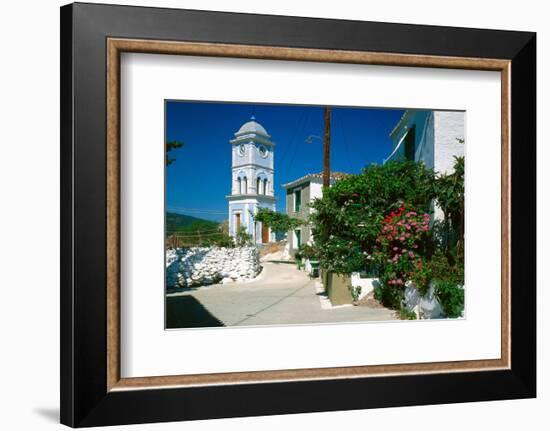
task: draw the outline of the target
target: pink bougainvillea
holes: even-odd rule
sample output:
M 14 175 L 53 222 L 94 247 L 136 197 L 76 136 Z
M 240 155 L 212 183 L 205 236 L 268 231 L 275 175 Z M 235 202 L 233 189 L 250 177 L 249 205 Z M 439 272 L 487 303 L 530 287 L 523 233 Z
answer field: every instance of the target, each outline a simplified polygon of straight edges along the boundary
M 385 268 L 383 282 L 393 287 L 404 287 L 407 281 L 412 280 L 421 275 L 425 266 L 425 256 L 430 230 L 430 215 L 426 213 L 419 213 L 407 205 L 402 204 L 399 208 L 386 215 L 382 221 L 380 233 L 376 241 L 376 256 Z

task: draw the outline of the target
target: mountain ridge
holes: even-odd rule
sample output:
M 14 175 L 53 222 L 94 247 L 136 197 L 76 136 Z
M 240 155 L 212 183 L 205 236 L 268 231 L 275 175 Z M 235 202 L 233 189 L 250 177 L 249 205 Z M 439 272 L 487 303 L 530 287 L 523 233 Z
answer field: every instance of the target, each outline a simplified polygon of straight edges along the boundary
M 165 219 L 165 227 L 167 233 L 180 232 L 212 231 L 219 229 L 220 223 L 214 221 L 179 213 L 171 212 L 166 212 Z

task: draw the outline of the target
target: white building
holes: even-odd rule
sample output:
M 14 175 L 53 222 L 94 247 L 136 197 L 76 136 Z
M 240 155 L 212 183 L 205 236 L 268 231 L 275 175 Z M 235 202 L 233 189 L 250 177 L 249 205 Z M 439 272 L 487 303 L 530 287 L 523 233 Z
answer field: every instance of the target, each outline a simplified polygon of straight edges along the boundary
M 391 154 L 384 162 L 399 160 L 411 160 L 424 163 L 427 168 L 433 169 L 437 173 L 452 173 L 454 169 L 455 157 L 464 156 L 465 118 L 465 113 L 461 111 L 438 111 L 416 110 L 409 109 L 405 111 L 402 117 L 390 133 L 390 137 L 393 142 L 393 149 Z M 443 219 L 443 214 L 440 208 L 434 205 L 435 219 Z
M 231 194 L 227 196 L 229 203 L 229 232 L 234 238 L 240 226 L 244 226 L 253 237 L 253 241 L 257 244 L 266 243 L 274 240 L 274 235 L 267 226 L 262 226 L 261 222 L 255 223 L 251 213 L 255 214 L 260 207 L 276 211 L 276 200 L 274 192 L 274 152 L 275 144 L 263 126 L 253 117 L 234 134 L 234 138 L 230 142 L 232 149 L 232 181 Z
M 403 115 L 390 134 L 393 144 L 392 152 L 385 162 L 392 160 L 407 160 L 422 161 L 429 168 L 439 173 L 452 173 L 455 160 L 453 156 L 464 156 L 465 116 L 464 111 L 433 111 L 408 109 Z
M 317 173 L 315 174 L 308 174 L 291 182 L 287 183 L 281 186 L 286 189 L 286 213 L 291 217 L 307 220 L 313 210 L 309 205 L 316 199 L 321 199 L 323 195 L 323 173 Z M 290 255 L 294 255 L 302 244 L 312 244 L 313 240 L 310 226 L 306 224 L 299 227 L 292 232 L 288 232 L 287 237 L 287 249 Z M 331 172 L 330 177 L 330 185 L 332 186 L 336 181 L 345 177 L 346 173 L 336 172 Z

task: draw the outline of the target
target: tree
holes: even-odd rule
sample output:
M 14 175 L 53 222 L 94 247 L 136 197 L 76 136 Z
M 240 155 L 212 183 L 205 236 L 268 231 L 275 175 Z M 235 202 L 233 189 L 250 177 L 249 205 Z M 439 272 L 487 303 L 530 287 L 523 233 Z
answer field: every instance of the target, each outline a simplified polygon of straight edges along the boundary
M 168 166 L 172 164 L 176 159 L 174 158 L 170 158 L 168 154 L 170 151 L 183 147 L 183 143 L 179 141 L 168 141 L 166 144 L 166 159 L 165 157 L 166 162 L 166 166 Z
M 229 235 L 229 220 L 226 219 L 219 224 L 219 230 L 224 234 Z
M 446 252 L 449 253 L 456 251 L 459 256 L 463 254 L 464 230 L 464 157 L 455 157 L 454 170 L 452 174 L 443 174 L 438 176 L 435 182 L 435 197 L 438 204 L 442 210 L 444 215 L 443 227 Z
M 235 240 L 236 245 L 240 247 L 247 246 L 251 245 L 252 241 L 252 235 L 249 234 L 246 228 L 246 227 L 241 225 L 237 230 Z
M 373 253 L 384 217 L 404 204 L 423 213 L 430 211 L 432 200 L 435 196 L 434 183 L 435 174 L 423 164 L 410 161 L 403 162 L 390 162 L 383 165 L 371 165 L 365 168 L 361 174 L 348 176 L 338 181 L 331 187 L 323 191 L 323 197 L 314 201 L 311 205 L 314 210 L 310 218 L 312 225 L 312 233 L 319 251 L 321 267 L 339 273 L 349 273 L 362 270 L 368 264 L 367 260 Z
M 264 208 L 259 208 L 256 214 L 250 213 L 256 222 L 260 222 L 264 225 L 270 228 L 273 232 L 284 233 L 291 231 L 306 223 L 306 221 L 301 219 L 291 217 L 286 214 L 277 212 Z

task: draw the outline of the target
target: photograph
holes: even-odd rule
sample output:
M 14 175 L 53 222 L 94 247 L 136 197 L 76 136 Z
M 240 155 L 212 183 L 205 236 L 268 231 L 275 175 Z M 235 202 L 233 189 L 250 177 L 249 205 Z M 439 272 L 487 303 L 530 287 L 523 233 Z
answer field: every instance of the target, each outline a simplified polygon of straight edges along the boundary
M 466 287 L 464 281 L 465 207 L 464 200 L 465 111 L 416 108 L 394 108 L 165 100 L 165 329 L 372 322 L 437 319 L 465 319 Z
M 432 422 L 468 429 L 492 417 L 506 430 L 520 428 L 524 417 L 542 418 L 540 382 L 539 278 L 545 241 L 540 239 L 540 173 L 542 139 L 537 141 L 538 69 L 546 65 L 539 49 L 546 36 L 543 17 L 522 5 L 505 10 L 464 6 L 445 16 L 432 0 L 429 5 L 376 3 L 363 8 L 333 5 L 326 9 L 248 1 L 239 6 L 149 4 L 72 3 L 48 12 L 42 4 L 30 15 L 28 5 L 21 16 L 40 30 L 40 41 L 56 50 L 37 49 L 35 33 L 9 30 L 19 38 L 6 48 L 15 50 L 10 108 L 22 119 L 5 123 L 14 130 L 12 142 L 29 128 L 29 99 L 45 105 L 32 128 L 42 131 L 30 158 L 18 155 L 27 145 L 6 145 L 12 153 L 5 184 L 29 185 L 5 214 L 21 224 L 5 223 L 14 240 L 15 268 L 5 327 L 25 326 L 9 332 L 19 348 L 22 340 L 37 339 L 22 355 L 12 356 L 25 367 L 9 366 L 8 392 L 23 395 L 8 421 L 28 429 L 43 428 L 45 421 L 75 427 L 140 425 L 181 426 L 178 421 L 256 429 L 285 427 L 329 429 L 353 422 L 387 430 L 389 424 L 425 429 L 427 408 Z M 53 228 L 43 223 L 44 244 L 57 243 L 60 249 L 37 254 L 22 237 L 38 213 L 43 219 L 51 203 Z M 20 281 L 31 266 L 40 280 L 30 301 L 35 319 L 22 319 Z M 36 382 L 31 402 L 21 388 L 21 374 Z M 42 191 L 50 170 L 55 196 Z M 59 293 L 44 288 L 49 273 Z M 28 79 L 40 64 L 41 80 Z M 60 139 L 58 151 L 47 144 Z

